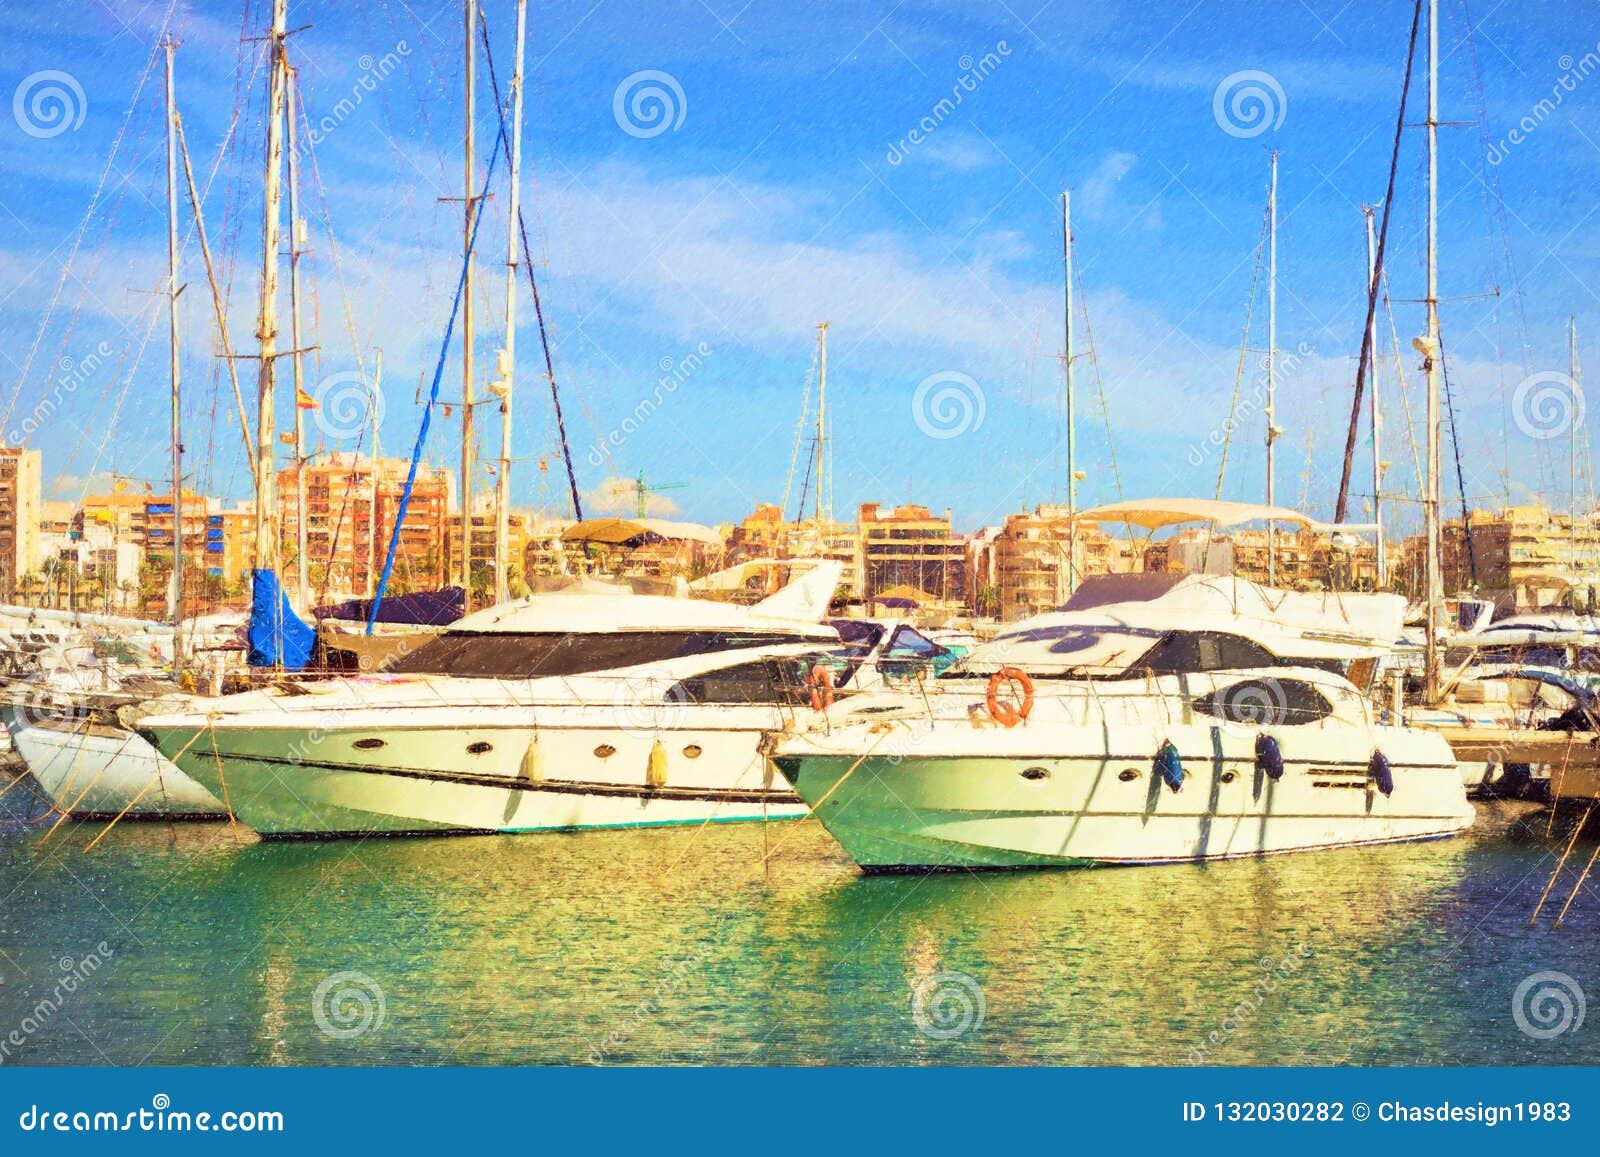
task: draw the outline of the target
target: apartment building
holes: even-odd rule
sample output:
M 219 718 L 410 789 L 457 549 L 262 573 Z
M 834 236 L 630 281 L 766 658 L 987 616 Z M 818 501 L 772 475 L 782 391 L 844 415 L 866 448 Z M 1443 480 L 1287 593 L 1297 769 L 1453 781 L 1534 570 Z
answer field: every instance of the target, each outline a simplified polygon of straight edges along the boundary
M 950 510 L 936 516 L 926 507 L 909 504 L 885 510 L 880 503 L 863 503 L 859 509 L 859 596 L 866 602 L 890 592 L 915 592 L 933 603 L 957 606 L 964 601 L 967 551 L 964 539 L 953 531 Z
M 335 599 L 368 594 L 384 564 L 410 466 L 409 458 L 374 458 L 358 453 L 339 452 L 305 466 L 308 571 L 318 592 Z M 451 470 L 422 463 L 418 470 L 400 536 L 390 588 L 391 592 L 439 588 L 454 580 L 449 569 L 449 526 L 455 491 Z M 297 557 L 300 516 L 296 469 L 292 466 L 280 470 L 277 481 L 283 541 L 283 570 L 293 574 Z
M 40 452 L 19 447 L 0 447 L 0 585 L 11 598 L 22 586 L 22 580 L 36 569 L 41 559 L 40 531 L 42 512 L 42 469 Z

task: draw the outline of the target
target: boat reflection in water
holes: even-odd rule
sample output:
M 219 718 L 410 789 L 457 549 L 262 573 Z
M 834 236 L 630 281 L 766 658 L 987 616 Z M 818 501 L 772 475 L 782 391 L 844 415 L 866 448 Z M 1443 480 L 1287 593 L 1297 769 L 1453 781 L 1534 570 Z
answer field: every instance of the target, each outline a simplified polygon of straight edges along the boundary
M 373 841 L 351 844 L 235 842 L 227 827 L 118 826 L 89 857 L 64 858 L 25 839 L 0 844 L 0 872 L 35 881 L 8 904 L 3 948 L 24 974 L 48 976 L 56 960 L 110 936 L 116 957 L 71 1007 L 93 1044 L 64 1021 L 48 1024 L 17 1061 L 100 1062 L 170 1064 L 674 1063 L 1137 1064 L 1533 1063 L 1552 1054 L 1515 1028 L 1508 1002 L 1518 982 L 1549 955 L 1548 933 L 1524 927 L 1545 876 L 1543 848 L 1504 840 L 1491 821 L 1456 841 L 1126 872 L 862 877 L 817 825 L 738 825 L 533 840 Z M 1580 977 L 1600 965 L 1593 937 L 1570 942 L 1556 964 Z M 38 1000 L 26 984 L 0 986 L 0 1021 L 13 1022 Z M 1596 1060 L 1600 1042 L 1572 1036 L 1560 1060 Z M 133 935 L 108 932 L 107 910 L 127 915 Z M 963 1026 L 963 999 L 982 1011 Z

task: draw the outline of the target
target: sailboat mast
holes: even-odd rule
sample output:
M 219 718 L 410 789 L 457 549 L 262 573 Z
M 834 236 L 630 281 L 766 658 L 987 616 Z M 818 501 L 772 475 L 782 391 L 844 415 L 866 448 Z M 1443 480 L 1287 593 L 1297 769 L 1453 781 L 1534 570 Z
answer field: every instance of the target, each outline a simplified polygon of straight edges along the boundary
M 380 461 L 379 428 L 382 367 L 382 350 L 378 348 L 375 352 L 375 372 L 369 404 L 369 415 L 371 420 L 370 477 L 368 544 L 369 562 L 367 593 L 368 598 L 374 597 L 377 591 L 378 573 L 379 493 L 379 465 Z
M 824 322 L 817 325 L 819 348 L 819 395 L 816 444 L 817 450 L 817 515 L 819 539 L 825 549 L 827 532 L 826 521 L 831 515 L 831 497 L 825 506 L 824 485 L 825 487 L 826 418 L 827 333 L 830 323 Z
M 511 134 L 505 303 L 505 343 L 501 368 L 501 442 L 497 478 L 495 549 L 495 596 L 498 603 L 509 599 L 509 515 L 511 496 L 510 480 L 512 453 L 515 340 L 515 308 L 518 268 L 519 187 L 522 138 L 523 72 L 526 13 L 526 0 L 517 0 L 516 40 L 511 88 Z
M 310 609 L 307 550 L 308 538 L 307 481 L 305 471 L 307 461 L 304 422 L 305 411 L 301 404 L 304 393 L 302 341 L 302 312 L 299 269 L 302 246 L 303 225 L 299 212 L 299 169 L 297 151 L 297 70 L 286 67 L 286 133 L 288 156 L 292 369 L 295 401 L 294 422 L 297 529 L 297 564 L 296 568 L 297 604 L 303 612 Z
M 175 677 L 181 676 L 183 665 L 183 528 L 180 361 L 177 213 L 177 178 L 176 111 L 173 60 L 176 43 L 170 36 L 164 42 L 168 220 L 168 269 L 171 423 L 173 546 L 172 564 L 173 668 Z
M 275 363 L 277 355 L 276 307 L 283 152 L 283 130 L 286 80 L 285 42 L 287 33 L 287 0 L 274 0 L 272 25 L 269 42 L 270 70 L 266 160 L 264 187 L 263 267 L 257 336 L 259 343 L 257 444 L 255 489 L 256 509 L 254 564 L 256 570 L 277 572 L 280 551 L 275 472 L 276 441 L 275 386 Z
M 1077 482 L 1076 459 L 1074 360 L 1072 324 L 1073 304 L 1073 250 L 1070 214 L 1070 191 L 1062 191 L 1062 216 L 1064 291 L 1064 356 L 1067 491 L 1069 551 L 1068 558 L 1067 591 L 1069 595 L 1076 590 L 1078 573 L 1076 545 Z
M 463 145 L 464 168 L 463 275 L 461 311 L 463 337 L 462 376 L 463 389 L 462 416 L 460 523 L 460 584 L 466 593 L 467 605 L 471 606 L 472 481 L 474 434 L 474 383 L 473 379 L 474 315 L 472 264 L 472 236 L 477 203 L 475 193 L 475 27 L 477 19 L 477 0 L 465 0 L 464 106 L 465 110 Z
M 1372 311 L 1368 336 L 1368 372 L 1371 388 L 1373 515 L 1376 529 L 1375 552 L 1375 585 L 1380 591 L 1387 586 L 1387 566 L 1381 503 L 1381 494 L 1383 467 L 1381 455 L 1382 433 L 1382 415 L 1376 369 L 1378 347 L 1377 336 L 1376 311 Z M 1375 295 L 1377 291 L 1377 275 L 1374 212 L 1373 206 L 1367 205 L 1362 210 L 1365 220 L 1365 230 L 1369 292 Z
M 1424 342 L 1426 389 L 1427 482 L 1423 501 L 1426 533 L 1425 585 L 1426 589 L 1426 692 L 1429 702 L 1436 701 L 1439 690 L 1439 614 L 1442 601 L 1442 583 L 1440 549 L 1441 457 L 1440 432 L 1440 337 L 1437 280 L 1437 165 L 1438 92 L 1438 0 L 1429 0 L 1429 72 L 1427 128 L 1428 209 L 1426 281 L 1427 335 Z
M 1576 403 L 1574 403 L 1574 419 L 1570 422 L 1569 457 L 1570 485 L 1569 550 L 1574 581 L 1578 578 L 1577 522 L 1578 510 L 1578 427 Z M 1575 316 L 1569 316 L 1569 382 L 1575 398 L 1579 396 L 1579 373 Z
M 1276 286 L 1277 258 L 1277 204 L 1278 152 L 1271 152 L 1271 172 L 1269 188 L 1269 276 L 1268 299 L 1268 344 L 1266 354 L 1267 388 L 1266 421 L 1266 476 L 1265 499 L 1269 507 L 1275 505 L 1275 442 L 1278 431 L 1276 420 L 1276 356 L 1277 293 Z M 1276 544 L 1274 523 L 1267 521 L 1267 579 L 1269 587 L 1275 584 Z

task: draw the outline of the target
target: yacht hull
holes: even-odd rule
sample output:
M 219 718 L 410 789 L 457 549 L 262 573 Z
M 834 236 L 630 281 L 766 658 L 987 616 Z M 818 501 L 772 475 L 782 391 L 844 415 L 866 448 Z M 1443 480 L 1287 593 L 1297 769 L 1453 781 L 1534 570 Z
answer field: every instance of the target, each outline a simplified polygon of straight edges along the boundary
M 1393 762 L 1394 792 L 1384 796 L 1367 769 L 1370 752 L 1307 751 L 1298 759 L 1287 749 L 1283 776 L 1275 781 L 1254 766 L 1254 734 L 1240 729 L 1177 727 L 1164 732 L 1178 746 L 1185 775 L 1181 788 L 1173 791 L 1151 767 L 1162 738 L 1098 732 L 1078 736 L 1101 750 L 1092 755 L 922 755 L 868 756 L 805 750 L 804 739 L 781 748 L 777 764 L 852 859 L 866 871 L 1143 865 L 1213 860 L 1439 838 L 1467 829 L 1474 819 L 1456 763 L 1431 745 L 1409 762 L 1400 757 L 1412 738 L 1401 733 L 1379 740 Z
M 226 809 L 220 800 L 162 756 L 145 738 L 121 728 L 64 717 L 60 720 L 31 718 L 17 707 L 7 707 L 3 716 L 13 747 L 54 807 L 80 819 L 108 818 L 201 820 L 226 818 Z
M 797 818 L 807 810 L 759 750 L 760 729 L 685 729 L 658 733 L 618 732 L 615 727 L 495 726 L 491 723 L 323 732 L 272 728 L 228 729 L 163 724 L 153 720 L 145 723 L 146 733 L 204 785 L 226 793 L 238 819 L 265 838 L 329 838 L 377 835 L 527 833 Z

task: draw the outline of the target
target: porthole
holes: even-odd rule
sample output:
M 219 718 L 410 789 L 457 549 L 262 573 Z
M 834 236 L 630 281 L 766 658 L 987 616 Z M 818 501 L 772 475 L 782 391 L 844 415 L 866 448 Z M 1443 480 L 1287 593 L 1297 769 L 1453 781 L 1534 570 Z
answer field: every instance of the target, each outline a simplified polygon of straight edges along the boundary
M 594 749 L 594 755 L 601 759 L 606 759 L 615 754 L 616 750 L 613 746 L 606 744 L 601 744 Z
M 382 748 L 386 746 L 386 742 L 382 739 L 374 737 L 369 737 L 356 740 L 353 744 L 354 748 L 362 750 L 369 750 Z
M 1118 774 L 1118 779 L 1123 782 L 1131 782 L 1139 778 L 1140 772 L 1133 768 L 1126 768 Z
M 486 741 L 477 741 L 467 745 L 466 750 L 468 754 L 481 754 L 486 753 L 492 750 L 492 744 Z
M 1050 773 L 1046 768 L 1034 766 L 1024 769 L 1020 774 L 1023 779 L 1032 782 L 1042 781 L 1048 778 Z
M 1220 782 L 1224 784 L 1232 783 L 1238 777 L 1235 772 L 1230 770 L 1222 773 L 1220 777 Z
M 704 752 L 700 745 L 690 744 L 683 748 L 683 755 L 689 759 L 696 759 Z

